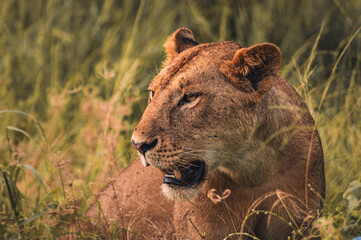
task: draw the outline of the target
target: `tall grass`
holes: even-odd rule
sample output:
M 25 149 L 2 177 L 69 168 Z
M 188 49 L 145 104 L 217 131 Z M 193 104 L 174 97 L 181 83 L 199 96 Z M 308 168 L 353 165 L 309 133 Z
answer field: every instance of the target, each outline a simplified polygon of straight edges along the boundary
M 253 0 L 235 1 L 215 1 L 109 0 L 99 1 L 51 0 L 1 0 L 0 5 L 0 183 L 0 239 L 32 238 L 55 238 L 66 231 L 66 223 L 81 215 L 93 200 L 93 195 L 134 158 L 135 152 L 130 148 L 129 141 L 132 130 L 146 106 L 146 87 L 159 70 L 164 56 L 162 45 L 169 34 L 179 27 L 190 27 L 199 42 L 234 40 L 246 46 L 262 42 L 272 42 L 278 45 L 283 53 L 283 66 L 281 73 L 297 90 L 305 100 L 316 121 L 324 147 L 326 169 L 327 195 L 321 219 L 313 225 L 319 229 L 323 239 L 348 239 L 353 236 L 361 235 L 361 81 L 361 49 L 360 20 L 361 2 L 356 0 L 280 1 Z

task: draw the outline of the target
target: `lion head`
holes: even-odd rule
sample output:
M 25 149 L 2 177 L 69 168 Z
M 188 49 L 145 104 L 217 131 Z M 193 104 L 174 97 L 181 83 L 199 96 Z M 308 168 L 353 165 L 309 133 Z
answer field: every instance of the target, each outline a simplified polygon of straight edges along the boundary
M 212 172 L 217 169 L 227 174 L 235 181 L 250 185 L 254 184 L 254 177 L 260 175 L 266 177 L 272 173 L 273 162 L 255 158 L 258 153 L 259 145 L 256 136 L 260 127 L 269 116 L 263 109 L 272 97 L 270 94 L 277 78 L 281 65 L 281 52 L 275 45 L 267 43 L 259 44 L 246 48 L 232 42 L 227 42 L 200 44 L 196 42 L 190 30 L 183 28 L 173 33 L 165 44 L 167 58 L 161 71 L 154 79 L 148 88 L 149 94 L 148 106 L 133 133 L 132 144 L 138 151 L 144 166 L 150 165 L 159 169 L 164 173 L 163 192 L 169 199 L 190 199 L 199 193 Z M 261 181 L 258 176 L 257 181 Z

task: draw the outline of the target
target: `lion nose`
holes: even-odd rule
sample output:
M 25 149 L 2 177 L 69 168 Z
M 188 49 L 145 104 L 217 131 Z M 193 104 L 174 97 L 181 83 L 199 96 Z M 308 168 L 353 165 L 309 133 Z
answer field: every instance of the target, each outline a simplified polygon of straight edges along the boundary
M 143 154 L 144 156 L 146 152 L 154 148 L 156 145 L 158 141 L 156 138 L 155 140 L 150 143 L 151 144 L 145 143 L 147 142 L 135 143 L 133 140 L 132 143 L 133 147 L 137 149 L 139 153 Z

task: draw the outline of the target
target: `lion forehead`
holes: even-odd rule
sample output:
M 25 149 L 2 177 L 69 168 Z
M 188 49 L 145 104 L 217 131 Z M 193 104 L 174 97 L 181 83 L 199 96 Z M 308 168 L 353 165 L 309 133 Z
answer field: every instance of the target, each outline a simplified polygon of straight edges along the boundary
M 201 68 L 204 70 L 211 69 L 223 61 L 231 60 L 237 50 L 241 48 L 241 46 L 235 43 L 231 42 L 222 42 L 218 43 L 212 43 L 202 44 L 186 50 L 180 53 L 169 65 L 164 67 L 160 73 L 155 77 L 150 86 L 149 89 L 154 90 L 158 90 L 164 88 L 172 82 L 175 78 L 179 76 L 183 73 L 188 76 L 196 73 Z M 182 77 L 180 81 L 183 81 Z

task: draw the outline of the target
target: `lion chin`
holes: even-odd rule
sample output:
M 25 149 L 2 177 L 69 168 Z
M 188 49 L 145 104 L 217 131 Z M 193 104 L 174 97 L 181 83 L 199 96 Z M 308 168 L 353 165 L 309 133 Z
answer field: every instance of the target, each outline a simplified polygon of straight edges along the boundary
M 186 188 L 177 186 L 175 186 L 163 183 L 161 186 L 162 192 L 164 195 L 166 197 L 171 200 L 179 200 L 184 201 L 189 200 L 196 197 L 201 191 L 203 184 L 203 183 L 198 184 L 194 186 Z

